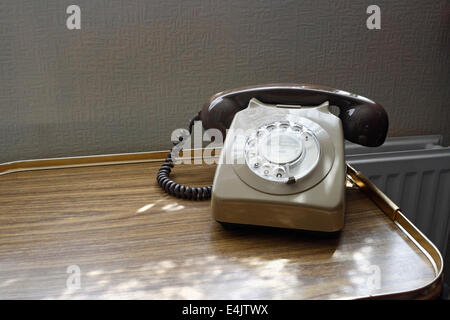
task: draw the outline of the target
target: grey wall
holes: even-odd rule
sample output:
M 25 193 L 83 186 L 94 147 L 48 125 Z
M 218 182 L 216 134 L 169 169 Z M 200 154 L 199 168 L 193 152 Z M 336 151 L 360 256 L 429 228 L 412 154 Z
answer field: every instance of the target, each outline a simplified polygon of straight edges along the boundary
M 364 95 L 383 104 L 389 113 L 391 124 L 389 135 L 444 134 L 446 144 L 450 142 L 450 114 L 449 110 L 450 86 L 450 5 L 448 1 L 280 1 L 242 0 L 238 1 L 156 0 L 129 1 L 123 0 L 72 0 L 68 1 L 2 0 L 0 4 L 0 162 L 23 159 L 168 149 L 171 129 L 186 126 L 187 120 L 211 94 L 222 90 L 245 85 L 272 82 L 302 82 L 326 85 Z M 366 27 L 366 7 L 374 2 L 382 9 L 382 30 L 370 32 Z M 82 9 L 82 29 L 77 31 L 66 30 L 66 6 L 76 3 Z

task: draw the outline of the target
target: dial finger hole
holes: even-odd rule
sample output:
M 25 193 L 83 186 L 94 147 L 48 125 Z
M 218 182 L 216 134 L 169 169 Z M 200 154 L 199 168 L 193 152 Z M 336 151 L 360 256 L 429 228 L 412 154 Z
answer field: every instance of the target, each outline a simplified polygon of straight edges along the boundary
M 275 176 L 278 178 L 282 178 L 286 176 L 286 170 L 284 168 L 280 167 L 278 167 L 275 171 Z
M 271 173 L 271 169 L 272 169 L 270 165 L 265 165 L 262 167 L 262 171 L 265 176 L 269 176 Z
M 266 133 L 266 130 L 262 129 L 260 129 L 256 132 L 256 136 L 259 138 L 260 138 L 266 135 L 267 131 Z
M 249 148 L 252 149 L 256 147 L 256 142 L 253 138 L 251 141 L 250 139 L 247 143 Z

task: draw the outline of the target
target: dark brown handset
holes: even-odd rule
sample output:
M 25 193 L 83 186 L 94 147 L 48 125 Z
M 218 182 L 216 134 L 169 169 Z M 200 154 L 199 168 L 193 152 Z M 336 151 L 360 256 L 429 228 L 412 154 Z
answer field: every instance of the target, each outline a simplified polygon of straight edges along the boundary
M 201 111 L 191 120 L 190 131 L 194 120 L 201 120 L 204 129 L 217 129 L 226 137 L 216 171 L 213 186 L 195 187 L 180 185 L 169 178 L 174 163 L 170 154 L 158 172 L 157 181 L 166 192 L 179 198 L 195 200 L 212 199 L 212 214 L 217 221 L 221 222 L 324 231 L 338 231 L 343 227 L 345 206 L 345 183 L 344 138 L 355 143 L 371 147 L 380 146 L 385 140 L 388 128 L 388 117 L 383 107 L 370 99 L 344 91 L 316 85 L 282 84 L 269 84 L 239 88 L 221 92 L 211 97 L 204 105 Z M 338 118 L 328 109 L 332 105 L 340 109 Z

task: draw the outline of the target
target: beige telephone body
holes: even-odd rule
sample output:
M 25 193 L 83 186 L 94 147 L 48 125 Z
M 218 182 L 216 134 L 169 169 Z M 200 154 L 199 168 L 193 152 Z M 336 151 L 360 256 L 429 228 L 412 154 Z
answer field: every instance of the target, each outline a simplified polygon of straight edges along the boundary
M 214 179 L 212 191 L 212 212 L 215 219 L 220 222 L 333 232 L 342 229 L 344 224 L 346 167 L 344 159 L 344 138 L 341 120 L 329 111 L 329 103 L 325 102 L 318 106 L 304 106 L 265 104 L 254 98 L 249 101 L 248 107 L 236 113 L 228 131 Z
M 174 165 L 171 153 L 161 166 L 156 178 L 158 183 L 165 192 L 178 198 L 196 201 L 212 199 L 212 215 L 218 222 L 225 223 L 266 226 L 332 232 L 342 229 L 344 224 L 346 166 L 344 160 L 344 138 L 354 143 L 369 147 L 379 147 L 385 140 L 388 129 L 388 116 L 383 107 L 374 101 L 362 96 L 341 90 L 316 85 L 294 84 L 266 84 L 227 90 L 213 95 L 204 105 L 201 111 L 190 120 L 189 133 L 195 121 L 201 121 L 204 129 L 217 129 L 226 137 L 212 186 L 197 187 L 180 184 L 169 178 Z M 329 104 L 340 108 L 338 117 L 329 112 Z

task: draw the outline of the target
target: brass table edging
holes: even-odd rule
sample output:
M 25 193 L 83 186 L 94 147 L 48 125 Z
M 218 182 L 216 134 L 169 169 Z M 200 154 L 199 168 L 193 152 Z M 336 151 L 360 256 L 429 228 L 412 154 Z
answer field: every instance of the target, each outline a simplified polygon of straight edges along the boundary
M 347 179 L 355 185 L 373 201 L 394 223 L 419 249 L 427 257 L 434 269 L 435 273 L 435 278 L 427 284 L 421 287 L 409 291 L 405 291 L 386 293 L 378 295 L 372 295 L 368 298 L 382 299 L 395 298 L 409 299 L 416 298 L 420 299 L 435 298 L 439 295 L 443 281 L 443 260 L 439 251 L 432 242 L 405 217 L 398 206 L 381 191 L 367 178 L 363 174 L 347 164 Z M 110 165 L 152 162 L 164 161 L 169 151 L 156 151 L 152 152 L 131 153 L 72 157 L 29 160 L 17 161 L 0 164 L 0 176 L 3 175 L 16 172 L 55 169 L 80 167 Z M 194 149 L 182 152 L 183 157 L 187 156 L 189 151 L 189 157 L 194 153 L 200 149 Z M 217 156 L 218 151 L 210 153 Z
M 151 162 L 164 160 L 169 151 L 158 151 L 154 152 L 130 153 L 119 154 L 72 157 L 26 160 L 17 161 L 0 164 L 0 176 L 6 174 L 25 171 L 44 170 L 51 169 L 72 168 L 76 167 L 109 165 Z
M 419 288 L 405 292 L 391 293 L 371 296 L 371 298 L 387 298 L 400 295 L 401 293 L 401 298 L 407 299 L 412 298 L 424 299 L 430 297 L 437 298 L 441 290 L 443 281 L 443 259 L 441 254 L 434 244 L 404 216 L 399 207 L 391 200 L 368 179 L 360 172 L 356 170 L 347 163 L 347 177 L 355 184 L 385 213 L 406 236 L 411 240 L 428 259 L 433 267 L 435 272 L 435 278 L 429 283 Z
M 140 163 L 164 161 L 170 151 L 160 151 L 133 153 L 128 153 L 86 156 L 41 159 L 23 160 L 4 163 L 0 163 L 0 176 L 6 174 L 25 171 L 41 170 L 94 166 Z M 220 153 L 220 149 L 208 148 L 204 148 L 202 149 L 197 149 L 185 150 L 180 152 L 180 160 L 187 159 L 197 159 L 214 158 Z M 204 156 L 206 151 L 208 151 L 208 155 Z

